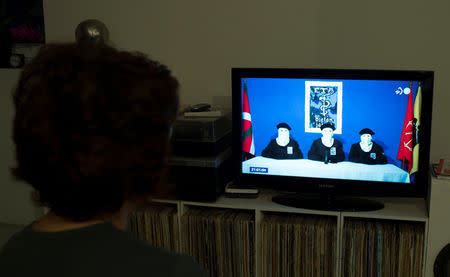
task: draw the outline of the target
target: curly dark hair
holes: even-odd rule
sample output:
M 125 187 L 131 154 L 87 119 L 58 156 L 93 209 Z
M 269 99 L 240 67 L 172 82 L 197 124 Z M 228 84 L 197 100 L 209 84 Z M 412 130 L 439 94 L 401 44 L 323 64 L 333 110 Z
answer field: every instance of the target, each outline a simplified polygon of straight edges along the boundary
M 178 106 L 178 82 L 171 74 L 167 67 L 151 60 L 141 53 L 132 53 L 118 50 L 106 45 L 52 44 L 44 46 L 30 64 L 25 66 L 13 95 L 15 114 L 13 126 L 13 139 L 16 146 L 17 167 L 12 169 L 16 177 L 27 182 L 36 190 L 38 203 L 50 208 L 55 214 L 77 221 L 87 220 L 99 215 L 119 211 L 124 201 L 145 194 L 157 193 L 165 183 L 171 126 L 176 117 Z

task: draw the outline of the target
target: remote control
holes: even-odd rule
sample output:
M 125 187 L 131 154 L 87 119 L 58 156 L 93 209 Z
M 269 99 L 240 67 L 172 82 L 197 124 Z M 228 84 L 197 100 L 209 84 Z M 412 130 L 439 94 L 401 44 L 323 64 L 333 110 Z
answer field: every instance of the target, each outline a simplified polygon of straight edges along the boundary
M 201 104 L 197 104 L 192 106 L 191 107 L 190 111 L 193 112 L 200 112 L 209 111 L 209 110 L 211 106 L 210 104 L 202 103 Z

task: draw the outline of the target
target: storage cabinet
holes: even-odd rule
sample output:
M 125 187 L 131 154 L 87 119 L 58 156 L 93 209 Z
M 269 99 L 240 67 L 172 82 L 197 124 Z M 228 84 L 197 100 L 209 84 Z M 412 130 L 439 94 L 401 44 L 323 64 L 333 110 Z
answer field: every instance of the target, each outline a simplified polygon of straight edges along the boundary
M 228 198 L 222 197 L 212 203 L 166 200 L 159 199 L 154 201 L 176 206 L 179 225 L 180 251 L 194 256 L 214 276 L 375 276 L 433 276 L 425 273 L 430 264 L 426 259 L 427 255 L 428 228 L 429 220 L 426 200 L 415 198 L 375 198 L 375 200 L 383 202 L 386 208 L 371 212 L 344 212 L 322 211 L 293 208 L 274 203 L 270 200 L 278 192 L 263 190 L 257 199 Z M 384 236 L 378 236 L 377 227 L 380 232 L 384 230 Z M 248 252 L 239 256 L 243 249 Z M 223 237 L 228 231 L 229 239 Z M 409 275 L 409 271 L 419 275 Z M 244 229 L 251 225 L 252 230 Z M 226 260 L 228 265 L 220 264 Z M 247 223 L 240 222 L 239 217 Z

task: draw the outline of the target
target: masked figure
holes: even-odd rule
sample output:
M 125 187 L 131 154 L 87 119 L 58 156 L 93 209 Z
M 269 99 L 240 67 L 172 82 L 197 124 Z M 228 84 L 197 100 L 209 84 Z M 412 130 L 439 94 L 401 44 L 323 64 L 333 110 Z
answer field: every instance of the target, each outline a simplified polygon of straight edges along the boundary
M 291 128 L 288 124 L 284 123 L 277 124 L 278 134 L 277 139 L 272 139 L 266 148 L 262 152 L 262 156 L 264 157 L 276 159 L 302 159 L 303 155 L 297 142 L 290 138 L 290 132 Z

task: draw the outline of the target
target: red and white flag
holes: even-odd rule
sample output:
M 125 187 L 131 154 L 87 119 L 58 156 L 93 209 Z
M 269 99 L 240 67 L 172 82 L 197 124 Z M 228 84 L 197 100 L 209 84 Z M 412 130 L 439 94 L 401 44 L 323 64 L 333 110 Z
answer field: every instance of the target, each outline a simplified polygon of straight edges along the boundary
M 242 114 L 243 120 L 242 124 L 243 128 L 243 152 L 245 153 L 249 153 L 251 157 L 255 155 L 255 149 L 253 136 L 252 131 L 252 126 L 250 110 L 248 97 L 246 80 L 244 80 L 243 95 L 243 99 Z
M 413 165 L 413 147 L 414 149 L 413 140 L 413 117 L 414 119 L 413 110 L 413 104 L 412 81 L 410 84 L 410 93 L 408 97 L 408 102 L 401 136 L 400 141 L 398 152 L 397 159 L 402 161 L 402 166 L 407 165 L 406 171 L 410 172 Z

